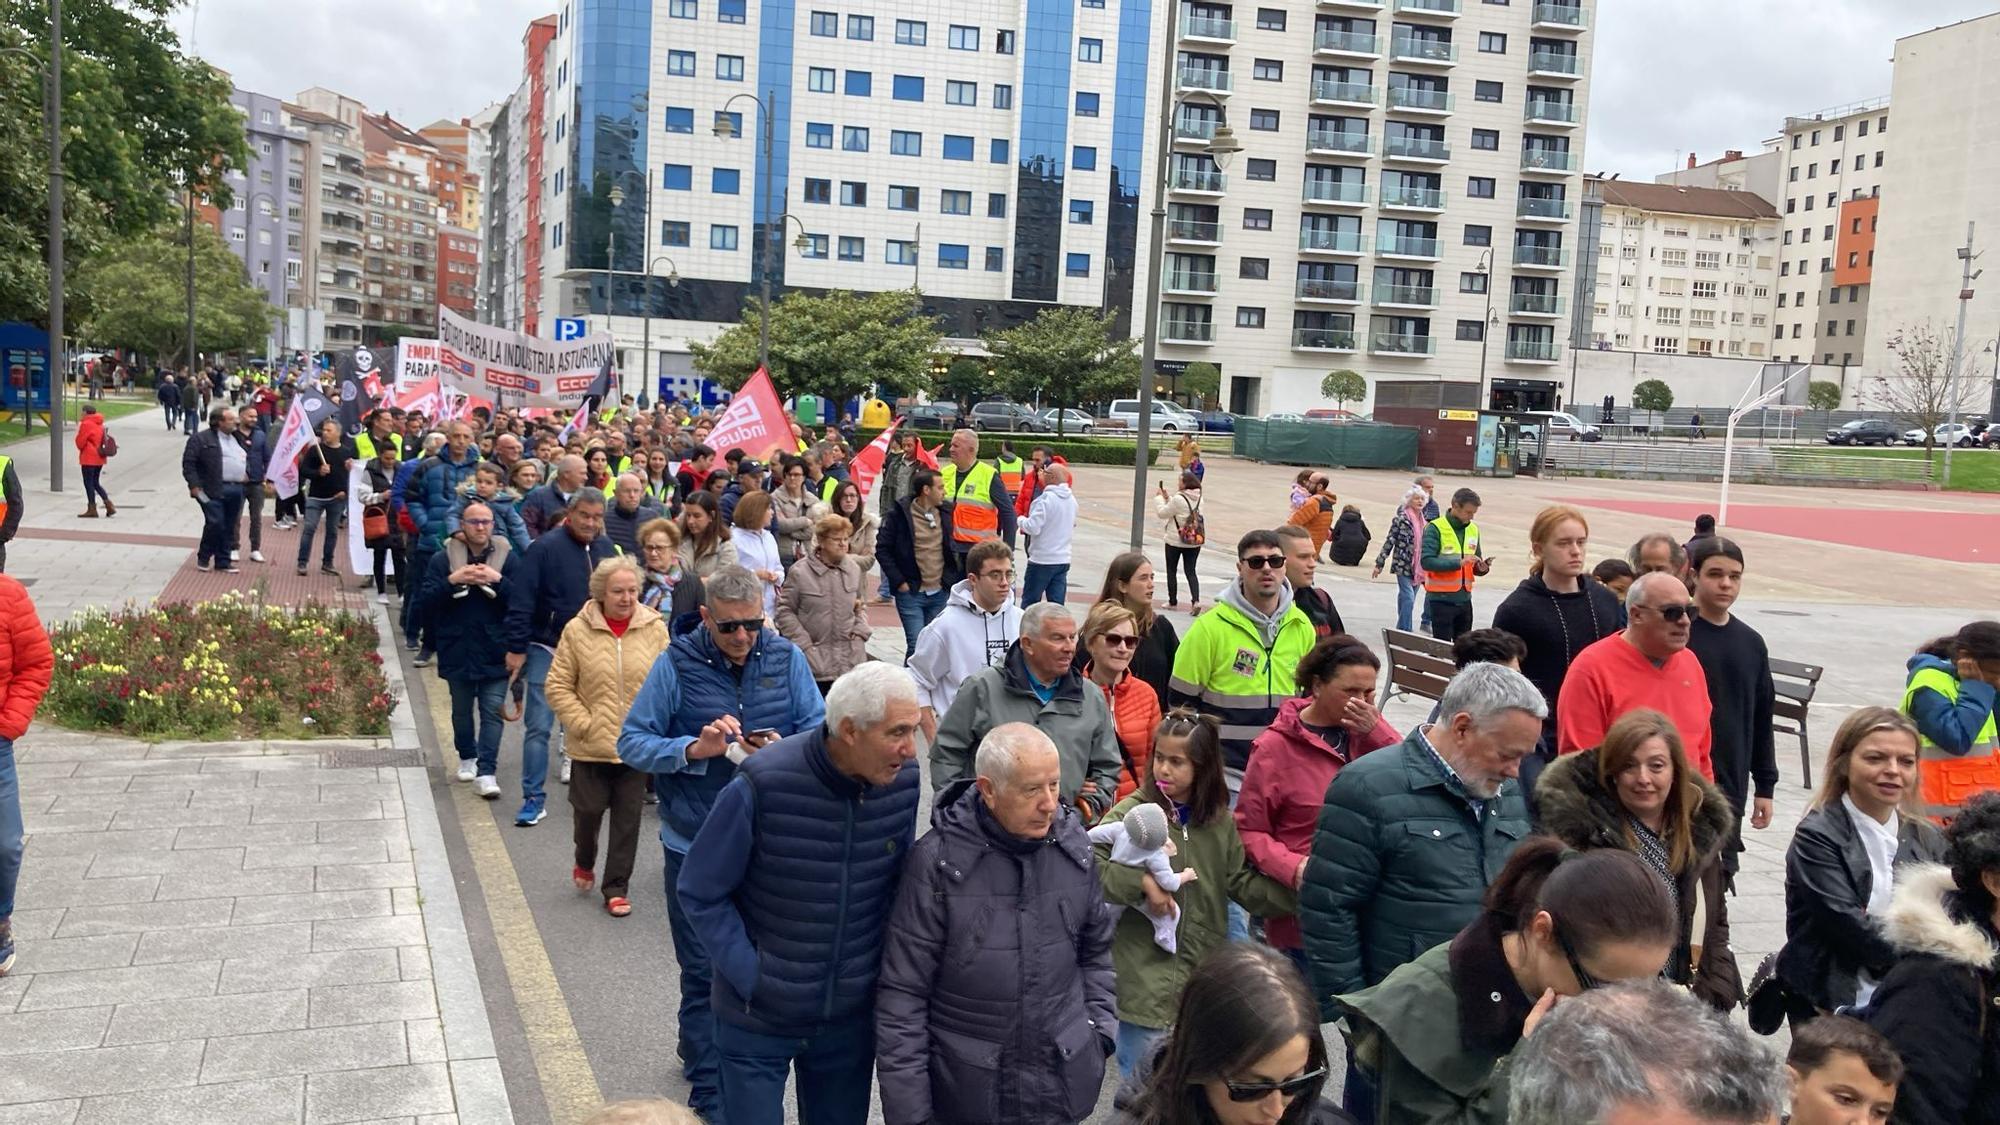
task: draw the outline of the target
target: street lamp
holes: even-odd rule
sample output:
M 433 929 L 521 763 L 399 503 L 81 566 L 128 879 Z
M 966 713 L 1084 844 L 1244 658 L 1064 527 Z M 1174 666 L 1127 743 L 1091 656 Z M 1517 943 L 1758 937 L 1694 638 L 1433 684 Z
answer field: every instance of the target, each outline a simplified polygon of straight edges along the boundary
M 1135 551 L 1143 549 L 1145 527 L 1145 490 L 1159 325 L 1168 179 L 1173 143 L 1173 114 L 1188 98 L 1162 97 L 1155 173 L 1156 195 L 1150 218 L 1149 271 L 1142 329 L 1142 347 L 1131 517 L 1130 548 Z M 1187 97 L 1199 95 L 1215 105 L 1219 122 L 1203 151 L 1212 158 L 1222 158 L 1243 150 L 1227 122 L 1227 111 L 1222 101 L 1209 91 L 1192 90 Z M 1168 27 L 1163 42 L 1161 73 L 1174 83 L 1180 7 L 1176 4 L 1168 6 Z
M 605 311 L 608 323 L 613 311 L 613 299 L 612 292 L 614 272 L 616 268 L 615 259 L 616 235 L 616 213 L 623 204 L 625 197 L 621 187 L 613 183 L 607 194 L 609 209 L 607 213 L 607 241 L 606 294 Z
M 1493 314 L 1492 273 L 1493 249 L 1489 247 L 1484 251 L 1476 272 L 1484 278 L 1484 287 L 1486 291 L 1486 307 L 1484 319 L 1482 323 L 1478 397 L 1474 408 L 1483 410 L 1488 408 L 1489 402 L 1486 389 L 1488 349 L 1491 330 L 1497 322 Z
M 775 262 L 772 205 L 774 126 L 771 104 L 775 99 L 775 91 L 768 91 L 764 99 L 749 93 L 736 94 L 725 102 L 715 121 L 714 134 L 721 139 L 732 139 L 739 134 L 733 119 L 729 114 L 729 107 L 741 98 L 755 103 L 762 112 L 763 135 L 761 227 L 764 237 L 761 290 L 759 347 L 760 365 L 769 372 L 769 332 L 772 276 Z
M 61 52 L 63 21 L 61 0 L 50 0 L 50 51 L 44 86 L 50 152 L 48 221 L 49 227 L 48 271 L 49 275 L 49 346 L 48 375 L 50 387 L 50 491 L 60 493 L 63 489 L 65 415 L 63 397 L 67 374 L 64 334 L 64 277 L 65 255 L 64 226 L 64 187 L 61 104 L 62 88 Z M 6 49 L 33 60 L 34 56 L 25 45 Z M 32 388 L 28 396 L 32 407 Z
M 677 265 L 669 255 L 656 255 L 648 261 L 645 272 L 645 305 L 642 310 L 643 318 L 642 341 L 642 384 L 639 404 L 642 411 L 652 385 L 650 362 L 651 283 L 654 266 L 661 261 L 668 262 L 669 270 L 666 279 L 670 287 L 678 287 L 680 283 Z

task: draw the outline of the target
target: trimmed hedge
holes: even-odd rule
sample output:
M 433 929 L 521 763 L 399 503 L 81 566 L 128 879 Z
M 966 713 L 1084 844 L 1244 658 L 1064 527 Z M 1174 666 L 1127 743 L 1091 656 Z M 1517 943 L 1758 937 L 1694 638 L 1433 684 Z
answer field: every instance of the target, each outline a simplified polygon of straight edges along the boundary
M 1057 440 L 1051 435 L 1033 434 L 1003 434 L 981 433 L 979 455 L 982 459 L 999 456 L 1001 441 L 1012 439 L 1017 454 L 1024 457 L 1032 446 L 1045 445 L 1071 464 L 1133 465 L 1135 461 L 1135 441 L 1129 438 L 1122 440 L 1076 435 Z M 1147 465 L 1155 466 L 1163 449 L 1173 449 L 1172 443 L 1159 440 L 1163 435 L 1156 434 L 1149 444 Z M 880 430 L 856 429 L 855 434 L 856 449 L 864 447 L 880 434 Z M 936 431 L 919 430 L 927 448 L 950 436 Z

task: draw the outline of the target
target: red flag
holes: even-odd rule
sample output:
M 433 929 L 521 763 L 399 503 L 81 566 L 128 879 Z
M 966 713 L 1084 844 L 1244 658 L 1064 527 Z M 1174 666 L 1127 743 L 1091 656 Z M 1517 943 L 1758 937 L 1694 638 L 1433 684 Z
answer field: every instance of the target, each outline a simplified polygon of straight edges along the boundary
M 926 449 L 919 438 L 916 449 L 915 458 L 918 463 L 929 470 L 936 471 L 940 468 L 936 453 L 945 449 L 948 441 L 941 441 L 936 448 Z
M 792 443 L 790 427 L 774 385 L 765 369 L 761 367 L 733 396 L 711 432 L 706 444 L 721 453 L 740 447 L 746 457 L 764 460 L 775 450 L 790 450 Z
M 850 480 L 856 484 L 865 501 L 883 468 L 893 435 L 903 419 L 898 418 L 853 458 L 849 465 Z

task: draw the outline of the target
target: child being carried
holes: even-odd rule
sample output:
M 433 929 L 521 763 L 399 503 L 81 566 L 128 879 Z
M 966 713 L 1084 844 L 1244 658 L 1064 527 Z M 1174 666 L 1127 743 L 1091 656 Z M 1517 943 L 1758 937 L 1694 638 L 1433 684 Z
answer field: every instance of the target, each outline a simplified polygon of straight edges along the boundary
M 1197 872 L 1191 867 L 1178 872 L 1173 871 L 1170 861 L 1174 848 L 1168 834 L 1165 812 L 1159 805 L 1148 802 L 1132 807 L 1120 821 L 1101 824 L 1088 831 L 1091 842 L 1111 845 L 1111 862 L 1146 870 L 1150 878 L 1145 880 L 1147 905 L 1142 911 L 1152 924 L 1156 945 L 1170 954 L 1177 952 L 1176 929 L 1180 911 L 1172 896 L 1186 882 L 1198 880 Z

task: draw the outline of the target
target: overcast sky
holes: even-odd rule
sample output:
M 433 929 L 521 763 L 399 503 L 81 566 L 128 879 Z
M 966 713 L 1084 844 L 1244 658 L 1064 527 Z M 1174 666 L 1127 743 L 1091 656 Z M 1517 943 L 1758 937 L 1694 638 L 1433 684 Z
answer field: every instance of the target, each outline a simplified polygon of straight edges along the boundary
M 1995 10 L 2000 0 L 1599 0 L 1586 168 L 1643 180 L 1682 164 L 1690 151 L 1708 161 L 1731 147 L 1756 152 L 1786 117 L 1889 94 L 1893 43 L 1898 37 Z M 285 97 L 316 84 L 339 90 L 418 128 L 440 117 L 457 119 L 507 95 L 519 82 L 521 37 L 528 19 L 556 10 L 553 0 L 198 0 L 174 18 L 183 40 L 250 90 Z

